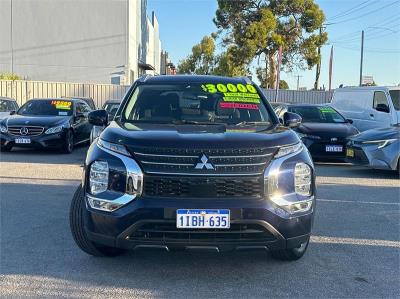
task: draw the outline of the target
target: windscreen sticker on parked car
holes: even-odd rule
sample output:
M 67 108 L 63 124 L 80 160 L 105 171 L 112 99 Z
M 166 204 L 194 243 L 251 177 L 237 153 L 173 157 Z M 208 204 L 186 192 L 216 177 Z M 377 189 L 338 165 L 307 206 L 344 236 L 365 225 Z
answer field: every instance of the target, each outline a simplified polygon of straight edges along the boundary
M 259 104 L 260 102 L 260 98 L 258 94 L 244 93 L 224 93 L 224 95 L 223 100 L 227 102 L 237 102 L 250 103 L 254 103 Z
M 333 108 L 329 107 L 319 107 L 320 112 L 323 113 L 336 113 L 336 112 Z
M 241 103 L 227 102 L 220 102 L 219 104 L 221 108 L 230 109 L 235 109 L 233 108 L 240 109 L 246 109 L 255 110 L 259 110 L 259 109 L 258 105 L 254 104 Z
M 218 83 L 220 84 L 205 84 L 201 85 L 203 91 L 211 93 L 224 93 L 224 95 L 232 93 L 236 93 L 241 95 L 246 94 L 252 94 L 259 97 L 259 96 L 255 87 L 251 84 L 243 85 L 245 84 L 234 84 L 230 83 L 226 84 Z
M 72 102 L 68 101 L 64 101 L 54 100 L 50 103 L 56 107 L 56 109 L 65 110 L 71 110 Z

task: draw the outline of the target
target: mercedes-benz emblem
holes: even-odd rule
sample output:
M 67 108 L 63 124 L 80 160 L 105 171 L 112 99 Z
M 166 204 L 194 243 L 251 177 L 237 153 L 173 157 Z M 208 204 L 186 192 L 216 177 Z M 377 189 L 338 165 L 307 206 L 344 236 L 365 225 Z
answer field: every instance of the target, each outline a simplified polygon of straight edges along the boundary
M 204 154 L 203 154 L 200 159 L 200 162 L 196 164 L 195 169 L 199 169 L 200 170 L 205 168 L 209 170 L 215 170 L 214 166 L 212 164 L 208 162 L 208 157 Z
M 23 135 L 27 135 L 29 132 L 28 128 L 24 127 L 23 126 L 20 130 L 20 134 Z
M 331 137 L 331 142 L 335 142 L 339 139 L 338 138 L 334 138 L 336 137 L 332 138 Z

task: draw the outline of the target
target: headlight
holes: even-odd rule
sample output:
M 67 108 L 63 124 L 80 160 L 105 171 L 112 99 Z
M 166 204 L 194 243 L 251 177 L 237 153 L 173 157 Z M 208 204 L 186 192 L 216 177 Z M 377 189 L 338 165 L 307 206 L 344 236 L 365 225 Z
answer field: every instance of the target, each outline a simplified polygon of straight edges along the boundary
M 90 193 L 94 195 L 98 194 L 107 190 L 108 186 L 109 170 L 108 163 L 104 161 L 96 161 L 91 164 L 90 171 L 89 181 L 90 185 Z
M 294 153 L 301 151 L 302 147 L 303 149 L 303 145 L 300 141 L 299 143 L 293 145 L 281 147 L 275 155 L 274 158 L 278 158 Z
M 364 144 L 376 144 L 378 145 L 378 149 L 379 149 L 383 148 L 397 140 L 398 139 L 388 139 L 384 140 L 380 140 L 366 141 L 362 142 Z
M 105 141 L 100 138 L 98 138 L 97 141 L 97 145 L 104 148 L 114 152 L 122 154 L 128 156 L 130 156 L 130 154 L 125 147 L 125 146 L 118 144 L 112 143 Z
M 52 127 L 46 130 L 45 133 L 46 134 L 53 134 L 61 132 L 63 128 L 62 124 L 61 126 Z
M 297 163 L 295 167 L 294 174 L 294 178 L 295 192 L 298 194 L 305 196 L 310 196 L 311 194 L 312 172 L 310 166 L 304 163 Z
M 6 133 L 8 130 L 6 126 L 0 125 L 0 132 L 2 133 Z

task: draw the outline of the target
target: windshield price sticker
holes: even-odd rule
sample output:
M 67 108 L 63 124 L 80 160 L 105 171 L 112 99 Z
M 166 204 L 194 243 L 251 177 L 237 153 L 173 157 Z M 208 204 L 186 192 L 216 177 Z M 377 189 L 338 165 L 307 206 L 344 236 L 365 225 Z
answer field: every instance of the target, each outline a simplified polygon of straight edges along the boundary
M 245 84 L 236 84 L 236 85 L 231 83 L 225 84 L 220 83 L 218 84 L 205 84 L 201 85 L 203 91 L 211 93 L 215 93 L 219 92 L 224 93 L 238 93 L 242 94 L 244 93 L 257 94 L 257 91 L 255 87 L 251 84 L 243 85 Z
M 71 108 L 72 103 L 68 101 L 64 101 L 54 100 L 50 103 L 56 107 L 56 109 L 68 110 L 72 109 Z
M 254 103 L 259 104 L 260 102 L 260 97 L 258 94 L 242 93 L 224 93 L 224 95 L 223 100 L 227 102 L 237 102 Z
M 329 107 L 319 107 L 320 112 L 323 113 L 336 113 L 336 112 L 333 108 Z
M 254 104 L 237 103 L 231 102 L 220 102 L 220 106 L 221 108 L 230 109 L 236 109 L 234 108 L 241 109 L 246 109 L 255 110 L 259 110 L 259 109 L 258 105 Z

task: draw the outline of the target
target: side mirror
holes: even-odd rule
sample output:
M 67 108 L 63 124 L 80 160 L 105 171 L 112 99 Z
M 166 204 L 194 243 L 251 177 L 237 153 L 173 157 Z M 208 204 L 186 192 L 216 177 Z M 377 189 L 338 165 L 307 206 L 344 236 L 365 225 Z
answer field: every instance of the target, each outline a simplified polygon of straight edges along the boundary
M 300 126 L 302 122 L 302 120 L 301 116 L 295 113 L 289 112 L 285 112 L 283 116 L 283 122 L 284 126 L 291 128 L 296 128 Z
M 378 104 L 375 109 L 378 111 L 382 112 L 389 113 L 390 111 L 389 107 L 385 104 Z
M 10 115 L 12 115 L 16 114 L 16 111 L 15 110 L 11 110 L 10 113 Z
M 353 124 L 353 120 L 351 119 L 345 119 L 346 122 L 352 124 Z
M 95 110 L 88 113 L 88 120 L 90 124 L 98 126 L 107 126 L 108 124 L 108 114 L 106 110 Z

